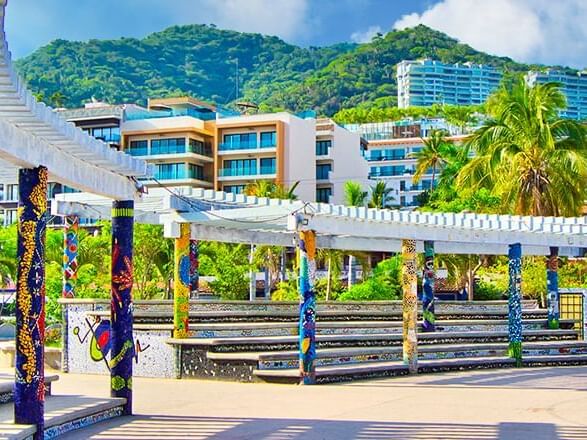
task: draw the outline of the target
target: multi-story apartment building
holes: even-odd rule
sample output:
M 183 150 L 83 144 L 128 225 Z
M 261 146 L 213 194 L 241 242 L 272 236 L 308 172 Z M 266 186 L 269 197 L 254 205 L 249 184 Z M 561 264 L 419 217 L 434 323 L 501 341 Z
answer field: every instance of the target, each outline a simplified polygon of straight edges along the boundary
M 398 107 L 403 108 L 414 106 L 430 106 L 434 104 L 475 105 L 484 103 L 489 95 L 498 87 L 502 77 L 501 72 L 490 66 L 486 65 L 467 63 L 448 64 L 434 60 L 426 59 L 414 61 L 404 60 L 397 65 Z
M 346 124 L 342 127 L 352 132 L 357 133 L 366 141 L 394 139 L 422 137 L 427 137 L 435 130 L 442 130 L 452 135 L 458 134 L 462 129 L 447 123 L 445 119 L 441 118 L 423 118 L 419 119 L 407 118 L 406 119 L 394 121 L 369 123 L 355 124 Z
M 547 70 L 542 72 L 536 71 L 530 71 L 526 76 L 526 81 L 530 84 L 554 82 L 560 84 L 561 90 L 566 95 L 567 107 L 559 113 L 561 117 L 579 120 L 587 120 L 587 74 L 584 72 L 571 73 L 558 70 Z

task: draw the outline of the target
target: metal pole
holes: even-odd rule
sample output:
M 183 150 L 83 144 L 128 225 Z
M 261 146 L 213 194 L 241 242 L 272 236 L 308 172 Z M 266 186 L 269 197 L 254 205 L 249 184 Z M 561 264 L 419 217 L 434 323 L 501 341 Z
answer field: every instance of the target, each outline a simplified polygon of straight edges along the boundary
M 249 293 L 249 301 L 256 301 L 256 272 L 253 267 L 253 263 L 254 253 L 255 248 L 253 244 L 251 244 L 249 259 L 250 270 L 249 272 L 250 276 Z
M 16 346 L 14 404 L 14 418 L 16 424 L 36 425 L 35 439 L 44 439 L 44 406 L 45 394 L 44 379 L 45 295 L 45 244 L 47 201 L 47 182 L 48 174 L 45 166 L 32 169 L 19 169 L 19 200 L 16 309 Z

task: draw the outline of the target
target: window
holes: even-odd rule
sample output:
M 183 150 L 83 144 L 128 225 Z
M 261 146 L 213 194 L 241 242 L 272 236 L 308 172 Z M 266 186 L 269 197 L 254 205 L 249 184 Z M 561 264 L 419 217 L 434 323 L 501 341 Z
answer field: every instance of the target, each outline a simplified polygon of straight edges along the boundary
M 199 140 L 194 139 L 190 138 L 189 141 L 189 151 L 193 153 L 211 157 L 212 155 L 211 147 L 210 145 Z
M 332 145 L 332 141 L 330 140 L 322 140 L 316 142 L 316 154 L 317 156 L 324 155 L 328 155 L 330 149 Z
M 260 147 L 263 148 L 268 148 L 275 147 L 276 145 L 276 134 L 275 130 L 270 132 L 261 132 L 260 135 Z
M 83 129 L 97 139 L 103 140 L 105 142 L 116 143 L 120 141 L 120 127 L 98 127 L 94 128 Z
M 327 180 L 329 177 L 329 173 L 332 169 L 332 165 L 330 164 L 321 164 L 316 166 L 316 179 L 319 180 Z
M 8 209 L 6 210 L 5 211 L 5 224 L 8 225 L 15 223 L 16 223 L 17 219 L 17 210 L 15 209 Z
M 172 180 L 181 179 L 185 178 L 186 174 L 185 172 L 186 168 L 184 163 L 170 163 L 166 164 L 156 164 L 155 169 L 155 177 L 160 180 Z
M 276 158 L 261 158 L 260 161 L 260 174 L 275 174 L 276 170 Z
M 371 167 L 370 174 L 373 177 L 396 176 L 406 174 L 406 167 L 402 165 L 396 166 L 391 166 Z
M 332 194 L 332 189 L 330 188 L 317 188 L 316 193 L 316 201 L 320 203 L 329 203 L 329 199 Z
M 146 140 L 138 140 L 134 141 L 130 141 L 130 147 L 128 153 L 133 156 L 143 156 L 148 155 L 148 141 Z
M 257 137 L 256 133 L 245 133 L 243 134 L 228 134 L 224 135 L 224 141 L 222 145 L 221 144 L 221 149 L 229 150 L 240 149 L 248 149 L 257 148 Z
M 406 182 L 405 180 L 401 180 L 400 183 L 400 191 L 405 191 L 406 189 Z
M 223 165 L 222 176 L 240 176 L 253 175 L 257 174 L 257 163 L 255 159 L 240 159 L 236 160 L 224 160 Z
M 186 153 L 186 142 L 185 138 L 170 138 L 168 139 L 153 139 L 151 142 L 151 155 L 167 154 L 171 154 Z
M 223 187 L 223 191 L 228 193 L 237 194 L 242 194 L 244 191 L 245 185 L 228 185 Z
M 18 185 L 10 184 L 5 186 L 5 200 L 14 201 L 19 199 L 18 194 L 19 190 Z
M 201 166 L 193 164 L 189 164 L 189 173 L 188 177 L 194 179 L 205 180 L 204 172 L 204 168 Z

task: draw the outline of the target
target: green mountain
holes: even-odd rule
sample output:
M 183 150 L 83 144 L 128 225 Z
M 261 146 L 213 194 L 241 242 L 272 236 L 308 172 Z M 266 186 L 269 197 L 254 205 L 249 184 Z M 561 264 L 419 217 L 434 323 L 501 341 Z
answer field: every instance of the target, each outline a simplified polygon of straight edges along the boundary
M 224 105 L 235 100 L 237 61 L 240 91 L 239 98 L 255 102 L 265 109 L 288 109 L 294 111 L 313 109 L 330 116 L 341 109 L 359 106 L 387 107 L 396 103 L 395 65 L 401 60 L 428 57 L 448 62 L 472 62 L 490 64 L 510 72 L 526 71 L 529 67 L 507 58 L 488 55 L 430 28 L 420 26 L 375 37 L 372 42 L 359 45 L 344 43 L 332 46 L 303 48 L 288 44 L 276 37 L 218 29 L 212 25 L 175 26 L 142 39 L 92 40 L 85 42 L 55 41 L 15 63 L 32 90 L 48 97 L 59 91 L 67 98 L 66 106 L 76 107 L 93 97 L 113 103 L 128 102 L 145 103 L 147 98 L 187 94 Z

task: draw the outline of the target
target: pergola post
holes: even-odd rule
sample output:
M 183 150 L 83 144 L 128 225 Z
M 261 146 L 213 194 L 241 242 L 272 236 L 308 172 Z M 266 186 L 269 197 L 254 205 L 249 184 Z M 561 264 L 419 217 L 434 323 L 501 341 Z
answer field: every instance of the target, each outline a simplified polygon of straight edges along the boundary
M 198 296 L 199 288 L 199 241 L 191 238 L 189 245 L 190 274 L 190 298 L 195 298 Z
M 560 318 L 559 305 L 558 272 L 558 259 L 559 251 L 558 247 L 550 247 L 550 254 L 547 260 L 547 298 L 548 320 L 548 328 L 553 329 L 558 329 L 560 325 L 559 322 Z
M 174 295 L 173 299 L 174 309 L 174 323 L 173 338 L 185 338 L 188 336 L 189 314 L 189 303 L 191 284 L 190 271 L 191 267 L 190 254 L 190 223 L 180 223 L 180 233 L 179 237 L 175 239 L 174 248 Z
M 314 231 L 300 231 L 298 243 L 299 249 L 299 282 L 300 305 L 299 328 L 299 362 L 301 378 L 301 384 L 308 385 L 316 384 L 315 362 L 316 354 L 316 345 L 315 340 L 316 326 L 315 322 L 316 316 L 316 305 L 314 287 L 314 283 L 316 268 L 315 262 L 316 248 L 316 235 Z
M 45 398 L 44 371 L 45 301 L 45 244 L 47 201 L 47 168 L 41 166 L 33 169 L 20 169 L 18 177 L 19 183 L 19 200 L 16 311 L 16 347 L 14 405 L 14 418 L 16 424 L 36 425 L 35 439 L 44 439 L 44 402 Z
M 402 240 L 402 256 L 403 260 L 402 275 L 403 301 L 403 356 L 404 364 L 407 365 L 411 374 L 417 373 L 418 368 L 417 364 L 418 360 L 417 343 L 417 306 L 418 302 L 417 295 L 417 285 L 416 244 L 415 240 Z
M 132 302 L 133 272 L 133 237 L 134 203 L 131 199 L 127 201 L 114 201 L 112 211 L 112 241 L 111 286 L 111 359 L 109 363 L 111 374 L 111 397 L 125 397 L 127 401 L 124 407 L 124 415 L 132 415 L 132 365 L 134 354 Z
M 509 351 L 509 356 L 516 360 L 516 366 L 521 366 L 522 358 L 522 319 L 521 296 L 521 245 L 518 243 L 509 245 L 509 292 L 508 307 Z
M 435 280 L 434 257 L 434 242 L 430 241 L 424 241 L 424 247 L 425 261 L 423 275 L 423 332 L 435 332 L 435 319 L 434 300 Z
M 63 216 L 64 227 L 63 266 L 62 264 L 63 279 L 62 298 L 74 298 L 77 281 L 78 262 L 79 230 L 79 217 L 75 216 Z M 64 373 L 69 371 L 68 364 L 68 352 L 69 348 L 68 339 L 68 306 L 63 304 L 62 319 L 63 317 L 62 332 L 62 358 L 61 369 Z

